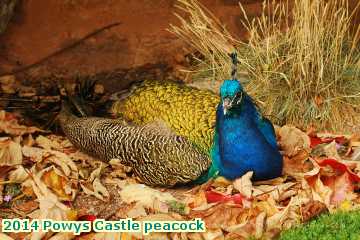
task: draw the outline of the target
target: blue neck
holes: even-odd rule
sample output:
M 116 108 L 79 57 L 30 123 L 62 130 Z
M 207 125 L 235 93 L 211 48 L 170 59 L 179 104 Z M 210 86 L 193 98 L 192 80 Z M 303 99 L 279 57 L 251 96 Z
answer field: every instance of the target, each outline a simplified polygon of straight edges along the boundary
M 253 179 L 258 180 L 269 179 L 277 177 L 281 175 L 282 167 L 282 157 L 277 148 L 276 148 L 267 140 L 275 136 L 265 136 L 258 123 L 258 119 L 259 115 L 250 97 L 245 95 L 243 102 L 238 108 L 233 109 L 231 114 L 224 116 L 222 104 L 219 104 L 217 111 L 217 118 L 214 144 L 211 155 L 213 161 L 213 165 L 218 169 L 219 174 L 227 178 L 232 179 L 239 177 L 249 171 L 254 171 Z

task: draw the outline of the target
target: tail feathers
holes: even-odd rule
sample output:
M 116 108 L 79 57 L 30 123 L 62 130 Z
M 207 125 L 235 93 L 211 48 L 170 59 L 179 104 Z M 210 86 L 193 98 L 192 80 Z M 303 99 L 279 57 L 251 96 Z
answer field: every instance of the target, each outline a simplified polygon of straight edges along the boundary
M 68 98 L 64 101 L 63 102 L 62 107 L 64 107 L 68 109 L 70 109 L 70 106 L 74 106 L 73 107 L 76 112 L 73 112 L 76 114 L 81 116 L 79 117 L 86 117 L 91 115 L 91 113 L 90 109 L 87 109 L 85 104 L 83 100 L 82 99 L 75 96 L 68 96 Z
M 74 94 L 69 94 L 69 91 L 66 90 L 67 93 L 62 102 L 62 108 L 65 108 L 68 113 L 71 112 L 81 117 L 85 117 L 90 116 L 92 115 L 93 111 L 90 106 L 90 102 L 93 97 L 95 85 L 96 85 L 96 80 L 89 79 L 85 79 L 81 81 L 78 80 L 76 86 Z M 70 110 L 72 109 L 73 111 Z

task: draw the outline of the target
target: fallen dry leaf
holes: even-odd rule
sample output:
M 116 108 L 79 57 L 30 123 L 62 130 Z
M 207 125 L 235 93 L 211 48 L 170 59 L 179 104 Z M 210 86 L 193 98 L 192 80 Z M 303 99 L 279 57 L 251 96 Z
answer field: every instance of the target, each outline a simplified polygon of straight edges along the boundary
M 80 184 L 81 187 L 85 194 L 92 195 L 99 199 L 103 201 L 105 201 L 104 197 L 105 198 L 109 198 L 110 195 L 106 188 L 103 186 L 99 178 L 95 178 L 95 179 L 92 184 L 92 186 L 93 190 L 91 190 L 84 185 L 82 184 Z
M 73 195 L 70 193 L 66 193 L 65 188 L 66 187 L 69 180 L 65 178 L 66 177 L 60 175 L 54 166 L 53 166 L 49 168 L 48 167 L 48 171 L 44 172 L 41 179 L 46 185 L 49 188 L 56 194 L 59 199 L 63 201 L 67 200 L 68 201 L 73 199 Z
M 338 153 L 337 148 L 337 143 L 334 141 L 332 141 L 332 142 L 328 144 L 323 148 L 327 157 L 329 158 L 333 158 L 337 160 L 341 160 L 341 158 Z
M 44 131 L 36 127 L 28 127 L 23 125 L 19 125 L 16 118 L 11 114 L 1 110 L 0 113 L 0 132 L 3 132 L 12 136 L 19 136 L 27 134 L 29 134 L 37 132 L 44 132 Z
M 131 184 L 126 186 L 120 191 L 120 195 L 123 200 L 127 203 L 136 202 L 138 202 L 143 206 L 147 208 L 153 208 L 155 199 L 157 199 L 162 202 L 172 201 L 176 201 L 178 200 L 169 193 L 165 192 L 161 192 L 157 190 L 151 188 L 145 185 L 141 184 Z
M 282 127 L 281 127 L 279 131 L 280 140 L 279 142 L 280 146 L 286 155 L 290 157 L 294 156 L 303 150 L 308 151 L 310 151 L 310 139 L 308 135 L 297 128 L 292 126 L 288 126 L 286 125 Z
M 325 204 L 321 202 L 317 201 L 309 201 L 308 203 L 300 208 L 302 220 L 304 222 L 306 222 L 322 213 L 327 211 L 327 208 Z
M 44 136 L 40 135 L 36 138 L 36 140 L 35 141 L 37 145 L 41 147 L 46 150 L 47 150 L 56 149 L 54 150 L 62 149 L 62 147 L 58 142 L 50 140 L 50 139 Z
M 109 220 L 128 217 L 138 220 L 165 221 L 190 220 L 199 217 L 205 221 L 208 230 L 204 233 L 153 233 L 145 237 L 140 233 L 93 233 L 76 236 L 64 233 L 32 233 L 28 238 L 41 240 L 50 239 L 56 240 L 63 239 L 160 239 L 189 240 L 247 239 L 251 237 L 258 239 L 272 239 L 281 231 L 309 220 L 324 211 L 340 209 L 348 211 L 360 207 L 360 197 L 355 191 L 360 181 L 360 164 L 349 159 L 357 160 L 359 138 L 347 136 L 311 133 L 311 144 L 308 135 L 291 126 L 286 126 L 276 129 L 281 147 L 284 153 L 284 176 L 272 180 L 251 182 L 251 171 L 233 182 L 221 177 L 200 186 L 169 189 L 157 189 L 140 184 L 131 175 L 131 170 L 114 159 L 108 163 L 104 163 L 79 151 L 62 136 L 54 135 L 38 136 L 35 141 L 30 134 L 31 127 L 19 125 L 15 115 L 0 112 L 0 132 L 5 126 L 9 126 L 11 130 L 8 137 L 0 139 L 0 156 L 15 157 L 18 163 L 14 166 L 4 166 L 2 182 L 21 182 L 23 198 L 14 205 L 10 211 L 30 218 L 75 219 L 79 216 L 79 220 L 93 220 L 100 217 Z M 322 150 L 322 155 L 317 155 L 309 148 L 321 143 L 329 149 Z M 10 154 L 6 155 L 4 149 L 8 151 L 10 143 L 14 144 Z M 329 157 L 338 159 L 323 159 L 324 152 Z M 338 154 L 338 146 L 342 146 L 342 151 Z
M 303 150 L 301 151 L 300 151 L 294 156 L 290 158 L 291 157 L 285 156 L 283 158 L 283 174 L 284 174 L 295 177 L 302 177 L 304 172 L 306 171 L 306 167 L 304 164 L 307 159 L 308 159 L 309 155 L 309 154 L 307 151 Z
M 293 202 L 291 201 L 294 199 L 291 199 L 287 206 L 284 209 L 277 213 L 269 217 L 266 221 L 266 225 L 268 230 L 276 228 L 280 228 L 281 230 L 281 226 L 284 222 L 288 216 L 290 209 L 291 206 Z
M 240 178 L 236 180 L 235 180 L 233 184 L 235 189 L 237 190 L 243 195 L 248 198 L 251 198 L 252 194 L 252 183 L 251 179 L 253 175 L 253 172 L 251 171 L 249 172 L 248 172 Z
M 255 227 L 255 238 L 260 238 L 263 234 L 265 230 L 264 228 L 265 228 L 266 213 L 265 212 L 261 212 L 256 218 Z
M 13 141 L 8 137 L 2 137 L 4 138 L 0 138 L 0 166 L 11 166 L 20 165 L 22 162 L 23 158 L 20 144 Z
M 9 181 L 14 182 L 21 183 L 25 181 L 29 176 L 28 172 L 25 169 L 22 165 L 19 165 L 15 167 L 17 168 L 9 172 L 9 177 L 8 175 Z
M 61 232 L 56 234 L 50 238 L 48 239 L 51 240 L 70 240 L 74 239 L 75 235 L 73 233 Z
M 0 233 L 0 239 L 3 240 L 16 240 L 3 233 Z

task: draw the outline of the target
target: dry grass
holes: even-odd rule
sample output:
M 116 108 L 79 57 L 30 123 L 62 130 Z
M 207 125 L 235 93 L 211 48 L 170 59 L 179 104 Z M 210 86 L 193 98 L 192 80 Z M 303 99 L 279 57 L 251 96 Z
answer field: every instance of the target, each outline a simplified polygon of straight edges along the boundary
M 181 22 L 181 26 L 172 26 L 170 30 L 185 40 L 204 56 L 193 69 L 193 80 L 210 79 L 218 81 L 229 78 L 231 64 L 228 55 L 235 47 L 239 53 L 240 68 L 247 77 L 248 81 L 244 81 L 244 85 L 247 90 L 261 105 L 265 115 L 270 116 L 275 123 L 291 123 L 305 128 L 312 124 L 321 129 L 344 131 L 349 130 L 351 126 L 360 125 L 360 27 L 350 32 L 352 13 L 348 9 L 347 1 L 343 0 L 294 0 L 291 9 L 287 2 L 279 3 L 266 1 L 263 6 L 263 15 L 250 21 L 241 5 L 239 9 L 244 15 L 243 25 L 247 28 L 250 37 L 247 43 L 233 38 L 230 34 L 213 15 L 195 0 L 179 0 L 179 7 L 189 15 L 185 18 L 178 16 Z

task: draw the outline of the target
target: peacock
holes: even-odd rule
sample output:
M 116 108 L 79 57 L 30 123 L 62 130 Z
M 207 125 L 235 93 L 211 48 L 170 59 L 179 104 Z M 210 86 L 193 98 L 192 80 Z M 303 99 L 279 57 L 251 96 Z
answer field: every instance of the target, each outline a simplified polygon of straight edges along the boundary
M 119 159 L 122 164 L 132 167 L 134 174 L 139 178 L 147 185 L 156 186 L 171 187 L 175 185 L 182 185 L 194 181 L 207 171 L 211 164 L 209 157 L 193 145 L 189 140 L 184 137 L 175 135 L 161 124 L 157 123 L 152 123 L 139 126 L 132 125 L 121 119 L 114 119 L 86 116 L 87 111 L 82 104 L 83 101 L 72 96 L 64 100 L 58 118 L 60 125 L 68 139 L 78 148 L 84 152 L 105 161 L 113 159 Z M 75 116 L 75 112 L 80 113 L 81 117 Z
M 237 56 L 234 52 L 231 56 L 233 63 L 231 78 L 223 82 L 220 88 L 220 96 L 208 90 L 199 89 L 175 82 L 145 81 L 134 84 L 129 90 L 116 93 L 112 95 L 113 103 L 110 110 L 113 115 L 120 117 L 136 124 L 145 124 L 159 119 L 165 122 L 177 135 L 185 137 L 199 149 L 210 156 L 212 163 L 207 173 L 196 181 L 202 182 L 219 175 L 229 179 L 237 178 L 249 171 L 253 171 L 253 180 L 264 180 L 279 177 L 282 172 L 282 156 L 278 148 L 274 128 L 271 122 L 261 114 L 253 100 L 244 90 L 241 84 L 236 77 Z

